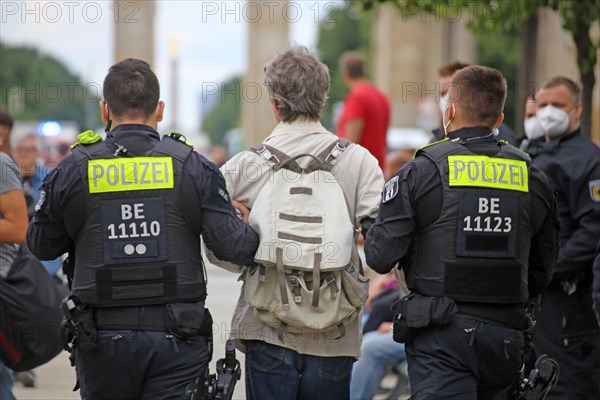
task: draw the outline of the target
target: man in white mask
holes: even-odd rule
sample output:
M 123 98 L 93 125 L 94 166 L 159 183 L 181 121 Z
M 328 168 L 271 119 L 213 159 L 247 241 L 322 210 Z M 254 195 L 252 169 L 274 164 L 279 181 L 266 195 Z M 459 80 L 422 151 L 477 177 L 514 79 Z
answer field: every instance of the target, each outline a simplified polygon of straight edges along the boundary
M 561 229 L 559 234 L 560 249 L 551 285 L 542 294 L 536 310 L 537 323 L 534 338 L 536 355 L 546 354 L 558 361 L 560 368 L 560 377 L 557 385 L 550 393 L 546 399 L 600 399 L 600 358 L 599 329 L 592 307 L 591 293 L 593 260 L 600 235 L 600 149 L 581 133 L 580 118 L 582 112 L 581 87 L 571 79 L 564 77 L 555 77 L 543 83 L 536 97 L 538 104 L 537 118 L 544 132 L 547 142 L 533 162 L 543 169 L 553 182 L 557 193 Z
M 471 64 L 458 61 L 453 61 L 441 66 L 438 70 L 439 79 L 438 82 L 439 96 L 440 94 L 439 105 L 442 118 L 443 116 L 448 102 L 457 99 L 449 99 L 448 94 L 449 90 L 452 85 L 452 80 L 455 73 L 460 70 L 471 65 Z M 496 129 L 495 138 L 501 140 L 505 140 L 509 143 L 516 146 L 517 144 L 517 140 L 513 131 L 504 122 Z M 440 120 L 440 126 L 432 131 L 433 135 L 433 141 L 438 141 L 445 138 L 445 131 L 443 128 L 443 121 Z
M 528 153 L 533 158 L 540 152 L 545 142 L 545 131 L 536 116 L 538 108 L 537 101 L 534 94 L 532 94 L 527 97 L 525 105 L 525 114 L 524 127 L 525 137 L 520 144 L 520 148 Z

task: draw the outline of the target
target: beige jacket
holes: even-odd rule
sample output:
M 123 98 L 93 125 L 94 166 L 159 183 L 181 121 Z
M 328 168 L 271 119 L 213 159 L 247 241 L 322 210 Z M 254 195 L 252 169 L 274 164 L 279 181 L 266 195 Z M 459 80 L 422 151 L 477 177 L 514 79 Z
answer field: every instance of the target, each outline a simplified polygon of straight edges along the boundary
M 287 335 L 285 342 L 280 341 L 276 330 L 261 323 L 255 318 L 252 310 L 244 300 L 244 285 L 235 310 L 232 323 L 232 338 L 239 339 L 260 340 L 297 351 L 298 353 L 322 356 L 348 356 L 359 357 L 361 337 L 360 318 L 356 319 L 347 326 L 347 334 L 340 339 L 334 340 L 335 331 L 328 335 L 323 333 L 319 334 Z M 366 217 L 376 217 L 383 185 L 383 176 L 376 159 L 364 148 L 358 145 L 351 145 L 337 161 L 338 167 L 334 173 L 343 191 L 351 218 L 355 225 L 356 229 L 360 229 L 360 221 Z M 251 209 L 259 192 L 272 174 L 270 164 L 253 152 L 245 151 L 234 157 L 221 167 L 231 198 L 243 203 Z M 318 154 L 339 137 L 329 132 L 318 122 L 295 121 L 291 123 L 279 123 L 264 143 L 292 156 L 304 153 Z M 215 260 L 213 256 L 209 256 L 210 261 L 224 268 L 231 270 L 232 265 Z M 298 160 L 301 165 L 310 161 L 309 156 Z M 238 347 L 243 348 L 238 340 Z

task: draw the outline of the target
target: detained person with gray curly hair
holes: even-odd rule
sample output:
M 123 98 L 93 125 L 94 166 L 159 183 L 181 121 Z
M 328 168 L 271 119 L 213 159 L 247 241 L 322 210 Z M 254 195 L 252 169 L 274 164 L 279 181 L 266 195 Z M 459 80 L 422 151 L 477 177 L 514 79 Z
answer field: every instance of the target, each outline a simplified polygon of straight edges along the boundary
M 327 106 L 327 94 L 330 83 L 328 67 L 320 61 L 304 47 L 295 47 L 276 56 L 265 68 L 266 77 L 265 82 L 277 120 L 289 123 L 302 119 L 309 121 L 319 121 L 321 110 Z
M 326 107 L 330 80 L 328 68 L 304 47 L 294 47 L 278 53 L 265 68 L 265 83 L 277 125 L 261 145 L 237 155 L 221 167 L 229 193 L 246 219 L 249 209 L 251 226 L 267 203 L 280 203 L 280 198 L 264 199 L 263 189 L 269 188 L 275 169 L 283 160 L 306 154 L 334 162 L 331 172 L 342 190 L 336 200 L 332 199 L 332 205 L 345 222 L 348 233 L 346 241 L 338 241 L 336 257 L 344 252 L 351 261 L 345 267 L 344 284 L 326 279 L 326 272 L 319 273 L 311 258 L 310 265 L 300 265 L 296 271 L 286 269 L 285 275 L 272 266 L 260 267 L 237 267 L 244 281 L 232 321 L 232 338 L 236 339 L 238 348 L 245 353 L 247 398 L 259 400 L 304 399 L 348 399 L 353 362 L 360 356 L 361 335 L 358 315 L 365 300 L 352 303 L 353 311 L 334 324 L 325 324 L 310 312 L 311 300 L 307 303 L 308 313 L 298 313 L 301 323 L 272 323 L 274 310 L 259 309 L 256 303 L 256 286 L 267 285 L 273 295 L 267 301 L 277 298 L 281 308 L 285 284 L 292 283 L 288 307 L 298 306 L 294 283 L 301 279 L 303 290 L 311 289 L 314 281 L 318 281 L 321 289 L 321 297 L 310 294 L 310 299 L 321 305 L 331 300 L 334 289 L 339 291 L 337 298 L 346 297 L 346 282 L 358 282 L 362 275 L 354 233 L 368 228 L 373 222 L 379 206 L 383 177 L 377 161 L 365 148 L 340 139 L 320 124 L 320 111 Z M 287 197 L 295 204 L 289 208 L 303 210 L 313 192 L 306 188 L 295 188 L 304 192 Z M 305 225 L 306 231 L 314 227 L 315 218 L 291 216 L 286 218 L 296 224 Z M 310 156 L 295 159 L 299 168 L 307 168 L 314 161 Z M 220 261 L 209 255 L 210 261 L 231 271 L 235 266 Z M 314 238 L 286 234 L 291 242 Z M 254 283 L 267 270 L 264 282 Z M 262 229 L 261 244 L 265 239 L 268 229 Z M 318 221 L 327 227 L 327 217 L 330 213 Z M 344 225 L 334 225 L 332 231 L 341 231 Z M 333 156 L 337 145 L 343 149 Z M 267 222 L 258 218 L 258 226 Z M 269 274 L 270 270 L 275 271 L 271 281 Z M 258 251 L 255 260 L 260 261 Z

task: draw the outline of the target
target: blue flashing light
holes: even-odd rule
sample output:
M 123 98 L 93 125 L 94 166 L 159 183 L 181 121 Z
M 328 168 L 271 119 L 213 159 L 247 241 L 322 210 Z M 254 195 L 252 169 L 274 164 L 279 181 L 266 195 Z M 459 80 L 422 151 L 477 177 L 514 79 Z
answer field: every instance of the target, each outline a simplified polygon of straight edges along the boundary
M 51 137 L 56 136 L 60 134 L 62 129 L 60 124 L 58 122 L 54 121 L 43 121 L 45 122 L 41 122 L 38 126 L 38 129 L 42 136 Z

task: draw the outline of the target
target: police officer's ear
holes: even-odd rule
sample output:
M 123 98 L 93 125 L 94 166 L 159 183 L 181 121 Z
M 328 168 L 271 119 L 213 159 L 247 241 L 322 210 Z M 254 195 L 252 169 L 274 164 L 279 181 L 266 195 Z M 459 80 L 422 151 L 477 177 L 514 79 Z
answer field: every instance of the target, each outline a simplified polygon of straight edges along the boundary
M 581 117 L 581 115 L 583 110 L 583 106 L 582 102 L 578 102 L 575 106 L 575 112 L 574 110 L 575 117 L 578 121 Z
M 156 120 L 157 122 L 161 122 L 163 120 L 165 104 L 164 101 L 160 100 L 158 104 L 156 110 Z
M 100 100 L 99 104 L 101 115 L 102 121 L 103 123 L 107 123 L 109 119 L 109 112 L 107 103 L 103 100 Z

